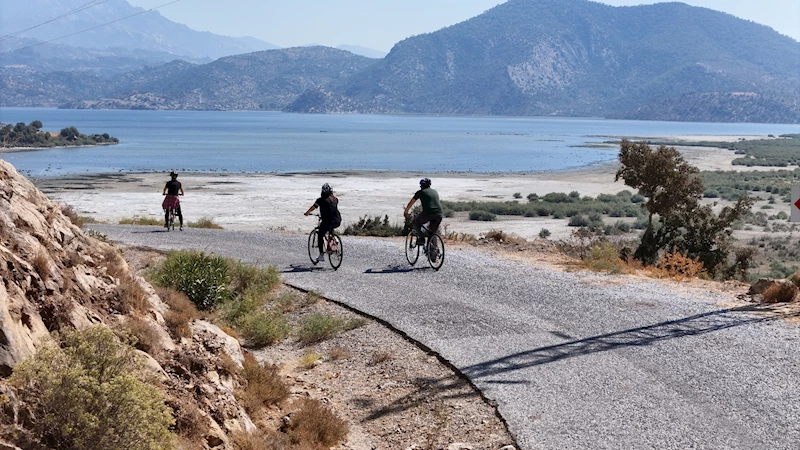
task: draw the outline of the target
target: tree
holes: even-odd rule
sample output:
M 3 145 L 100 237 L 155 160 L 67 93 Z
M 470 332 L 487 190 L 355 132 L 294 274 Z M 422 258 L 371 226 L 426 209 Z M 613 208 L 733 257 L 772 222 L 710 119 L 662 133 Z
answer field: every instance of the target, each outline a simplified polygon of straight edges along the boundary
M 38 120 L 34 120 L 36 121 L 32 121 L 29 126 L 35 128 L 37 131 L 41 129 L 43 126 L 42 122 Z
M 675 148 L 662 146 L 654 151 L 645 142 L 633 143 L 623 139 L 619 156 L 622 167 L 617 171 L 615 180 L 623 179 L 626 185 L 638 189 L 647 199 L 643 205 L 648 211 L 648 225 L 634 256 L 645 264 L 655 265 L 661 250 L 676 251 L 686 251 L 689 256 L 699 258 L 709 272 L 713 274 L 725 264 L 730 250 L 730 225 L 749 212 L 753 202 L 748 198 L 742 198 L 732 207 L 723 208 L 719 215 L 715 214 L 710 206 L 700 204 L 704 190 L 703 182 L 696 176 L 699 170 L 687 163 L 683 157 Z M 652 219 L 657 214 L 662 221 L 657 230 Z

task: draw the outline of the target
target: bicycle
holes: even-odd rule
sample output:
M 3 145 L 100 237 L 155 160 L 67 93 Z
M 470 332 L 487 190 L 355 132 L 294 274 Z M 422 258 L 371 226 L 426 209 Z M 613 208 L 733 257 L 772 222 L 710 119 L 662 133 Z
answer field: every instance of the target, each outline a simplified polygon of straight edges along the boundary
M 343 256 L 343 247 L 341 239 L 332 229 L 324 238 L 323 245 L 324 253 L 328 254 L 328 259 L 331 266 L 334 270 L 338 270 L 342 262 Z M 310 232 L 308 240 L 308 254 L 313 266 L 319 262 L 315 256 L 318 252 L 318 240 L 319 226 L 321 223 L 321 218 L 318 214 L 318 225 Z
M 171 231 L 170 230 L 174 231 L 175 220 L 177 216 L 177 208 L 171 207 L 169 209 L 168 207 L 168 212 L 167 231 Z
M 429 263 L 432 268 L 437 271 L 442 267 L 444 261 L 445 253 L 444 243 L 441 237 L 438 233 L 431 234 L 427 226 L 423 225 L 421 230 L 423 234 L 421 238 L 424 243 L 424 238 L 428 236 L 428 243 L 424 250 Z M 416 231 L 412 229 L 405 238 L 405 252 L 407 260 L 412 266 L 415 265 L 419 257 L 421 247 L 419 244 L 420 236 L 417 235 Z

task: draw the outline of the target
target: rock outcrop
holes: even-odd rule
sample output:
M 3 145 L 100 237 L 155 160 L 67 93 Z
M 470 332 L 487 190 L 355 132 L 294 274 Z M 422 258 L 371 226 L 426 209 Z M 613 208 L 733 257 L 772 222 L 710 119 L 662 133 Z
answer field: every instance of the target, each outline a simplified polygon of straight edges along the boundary
M 210 323 L 198 320 L 191 322 L 191 338 L 170 335 L 163 319 L 169 308 L 145 280 L 132 274 L 119 251 L 111 245 L 84 234 L 69 216 L 71 212 L 52 202 L 8 163 L 0 159 L 0 313 L 0 394 L 10 389 L 3 381 L 20 361 L 34 354 L 39 346 L 51 338 L 51 333 L 64 329 L 82 329 L 99 323 L 119 330 L 136 323 L 139 329 L 148 328 L 149 343 L 140 353 L 146 366 L 164 389 L 176 420 L 176 431 L 182 426 L 192 428 L 192 448 L 231 448 L 228 435 L 237 430 L 252 430 L 256 427 L 233 395 L 241 387 L 236 373 L 242 366 L 243 352 L 237 340 Z M 10 427 L 25 425 L 16 423 L 18 413 L 0 421 Z M 2 394 L 4 401 L 13 403 L 15 396 Z M 4 409 L 17 410 L 19 405 L 4 405 L 0 402 Z

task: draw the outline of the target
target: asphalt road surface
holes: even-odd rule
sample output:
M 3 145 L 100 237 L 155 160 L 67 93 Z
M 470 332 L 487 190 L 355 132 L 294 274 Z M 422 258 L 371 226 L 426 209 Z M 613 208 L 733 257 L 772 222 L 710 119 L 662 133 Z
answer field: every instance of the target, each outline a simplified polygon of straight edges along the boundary
M 90 225 L 113 241 L 162 249 L 196 249 L 263 265 L 276 265 L 290 286 L 321 291 L 326 297 L 383 320 L 442 356 L 469 378 L 496 405 L 522 449 L 671 448 L 799 449 L 800 437 L 800 326 L 743 308 L 730 309 L 719 306 L 725 298 L 711 294 L 689 294 L 672 291 L 658 283 L 647 281 L 621 283 L 609 276 L 580 274 L 547 270 L 473 249 L 448 249 L 443 267 L 437 273 L 419 262 L 414 269 L 405 261 L 401 240 L 344 237 L 344 263 L 335 273 L 326 263 L 313 267 L 307 255 L 307 235 L 278 232 L 247 232 L 192 229 L 169 233 L 154 227 Z

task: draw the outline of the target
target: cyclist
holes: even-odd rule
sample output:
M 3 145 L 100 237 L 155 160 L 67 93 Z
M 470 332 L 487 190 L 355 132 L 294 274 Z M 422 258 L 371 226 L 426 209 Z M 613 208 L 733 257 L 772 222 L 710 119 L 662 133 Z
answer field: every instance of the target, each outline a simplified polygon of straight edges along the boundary
M 161 194 L 166 196 L 162 203 L 162 207 L 165 212 L 165 223 L 164 227 L 169 227 L 169 212 L 170 208 L 174 208 L 179 219 L 180 229 L 182 232 L 183 219 L 180 204 L 179 195 L 183 197 L 184 193 L 181 183 L 177 180 L 178 174 L 172 170 L 170 173 L 171 180 L 167 182 Z
M 437 230 L 443 218 L 443 209 L 440 202 L 438 192 L 431 188 L 431 180 L 427 178 L 420 179 L 420 189 L 414 195 L 405 208 L 404 213 L 404 217 L 409 218 L 409 211 L 416 201 L 420 200 L 422 207 L 422 212 L 414 220 L 413 226 L 418 236 L 422 237 L 422 243 L 424 249 L 425 247 L 425 236 L 421 233 L 421 228 L 424 224 L 429 223 L 428 228 L 430 234 L 434 234 Z
M 317 259 L 318 262 L 324 261 L 324 255 L 323 246 L 324 236 L 331 231 L 341 225 L 341 216 L 338 209 L 338 199 L 333 193 L 332 187 L 327 182 L 322 186 L 320 196 L 315 202 L 303 215 L 309 216 L 315 209 L 319 208 L 321 221 L 318 234 L 318 243 L 319 255 Z

